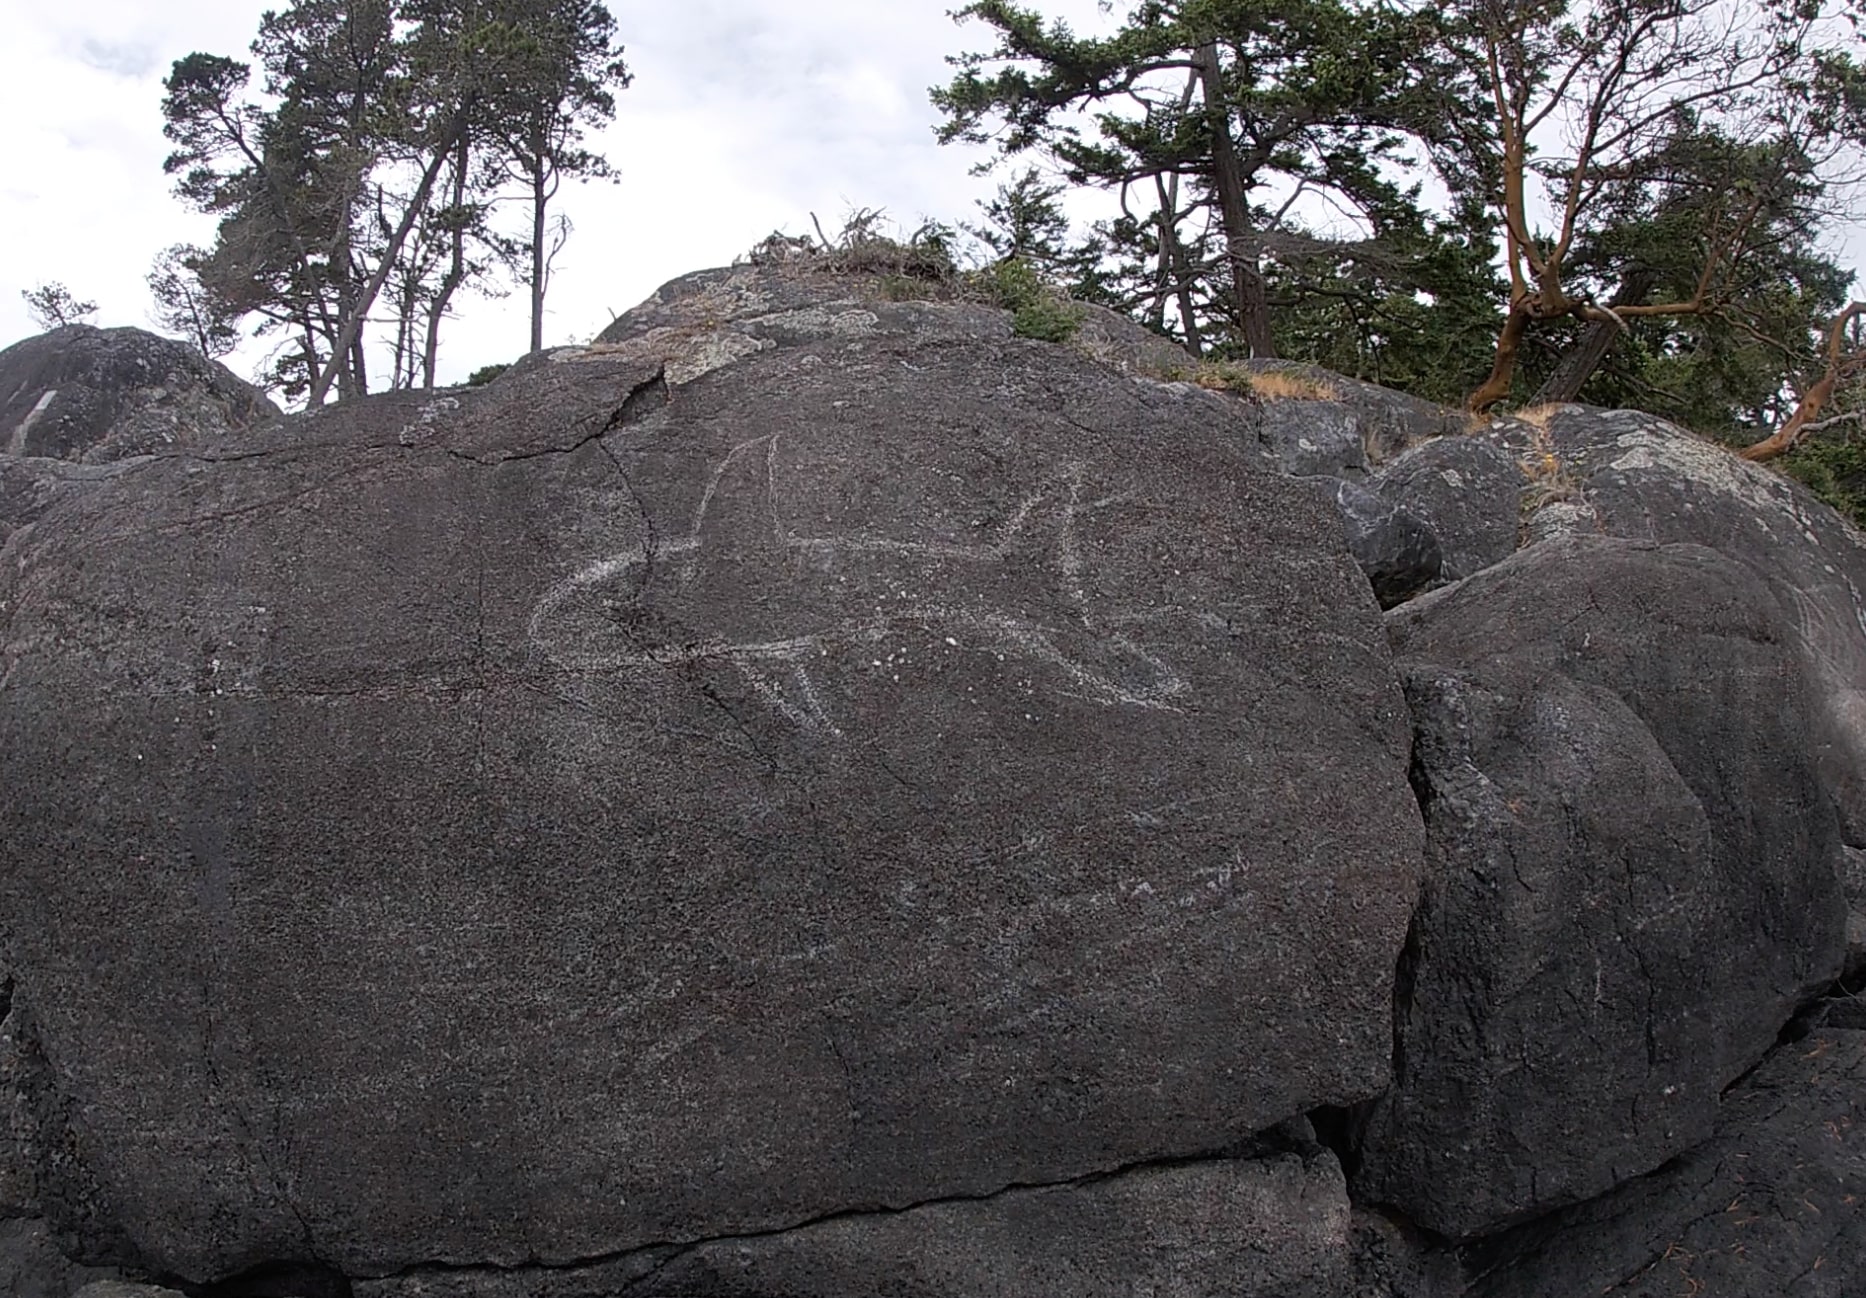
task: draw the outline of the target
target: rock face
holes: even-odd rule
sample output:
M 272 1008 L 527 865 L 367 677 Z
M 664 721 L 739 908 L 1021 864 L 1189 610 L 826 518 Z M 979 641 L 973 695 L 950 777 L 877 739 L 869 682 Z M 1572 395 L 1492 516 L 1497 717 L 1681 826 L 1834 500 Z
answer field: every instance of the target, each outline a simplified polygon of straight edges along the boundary
M 1440 489 L 1425 481 L 1421 491 L 1386 476 L 1403 474 L 1420 483 L 1403 456 L 1371 484 L 1386 498 L 1412 509 L 1433 525 L 1448 556 L 1497 554 L 1501 518 L 1524 512 L 1524 539 L 1578 531 L 1637 540 L 1693 543 L 1719 550 L 1747 567 L 1770 588 L 1792 623 L 1794 646 L 1803 673 L 1815 688 L 1814 751 L 1849 845 L 1866 848 L 1866 611 L 1866 537 L 1789 479 L 1643 413 L 1565 406 L 1542 412 L 1534 424 L 1503 419 L 1476 439 L 1525 467 L 1515 484 L 1471 474 L 1468 502 L 1455 512 L 1434 509 Z
M 946 1298 L 958 1294 L 1013 1298 L 1101 1298 L 1143 1293 L 1309 1298 L 1347 1294 L 1349 1210 L 1339 1168 L 1332 1156 L 1320 1150 L 1307 1157 L 1291 1154 L 1137 1171 L 1083 1185 L 1008 1191 L 988 1199 L 930 1204 L 907 1213 L 846 1216 L 773 1236 L 716 1241 L 549 1274 L 517 1274 L 504 1278 L 428 1272 L 359 1285 L 354 1298 L 570 1298 L 574 1295 L 625 1293 L 634 1298 L 756 1298 L 790 1294 L 838 1298 Z
M 102 463 L 165 449 L 201 445 L 276 417 L 279 413 L 263 394 L 188 346 L 132 328 L 100 329 L 84 325 L 67 325 L 0 351 L 0 454 Z
M 1866 1289 L 1857 1141 L 1866 949 L 1866 541 L 1800 490 L 1650 418 L 1566 407 L 1475 427 L 1465 416 L 1299 366 L 1248 362 L 1249 396 L 1183 381 L 1240 378 L 1103 314 L 1062 347 L 1014 338 L 1009 315 L 904 275 L 867 275 L 780 241 L 788 256 L 677 279 L 589 345 L 529 357 L 485 389 L 382 397 L 248 429 L 205 379 L 179 414 L 166 378 L 77 439 L 0 461 L 0 1290 L 63 1298 L 90 1281 L 160 1285 L 204 1298 L 1113 1298 L 1400 1298 L 1852 1294 Z M 4 425 L 45 438 L 63 396 Z
M 1866 1032 L 1829 1030 L 1785 1046 L 1726 1098 L 1713 1137 L 1659 1172 L 1629 1182 L 1609 1195 L 1537 1222 L 1472 1255 L 1471 1298 L 1539 1298 L 1566 1294 L 1642 1298 L 1681 1293 L 1769 1298 L 1809 1295 L 1842 1298 L 1858 1293 L 1866 1266 L 1866 1222 L 1859 1205 L 1866 1196 Z
M 1396 1081 L 1367 1121 L 1358 1191 L 1449 1237 L 1469 1237 L 1595 1194 L 1660 1164 L 1710 1135 L 1722 1089 L 1763 1056 L 1790 1015 L 1838 975 L 1845 944 L 1837 828 L 1804 744 L 1808 725 L 1789 630 L 1767 588 L 1741 565 L 1707 549 L 1594 539 L 1548 542 L 1390 615 L 1417 730 L 1413 772 L 1428 825 L 1428 886 L 1406 959 L 1396 1017 Z
M 548 1265 L 772 1231 L 831 1216 L 1061 1185 L 1139 1165 L 1216 1156 L 1295 1113 L 1371 1098 L 1389 1079 L 1393 970 L 1416 896 L 1423 833 L 1405 777 L 1408 720 L 1377 612 L 1326 501 L 1268 468 L 1219 396 L 1124 377 L 1070 350 L 1009 338 L 978 308 L 840 298 L 749 271 L 676 287 L 598 344 L 530 361 L 481 392 L 369 401 L 195 456 L 140 462 L 12 538 L 1 573 L 0 740 L 10 793 L 0 811 L 0 914 L 40 1073 L 33 1148 L 45 1212 L 90 1252 L 200 1283 L 274 1261 L 315 1259 L 358 1279 L 442 1266 Z M 1187 1176 L 1178 1232 L 1245 1201 L 1333 1232 L 1341 1201 L 1251 1165 Z M 1130 1188 L 1031 1199 L 1032 1220 L 1081 1213 L 1073 1266 L 1148 1250 L 1100 1227 Z M 969 1228 L 1014 1233 L 1021 1218 L 955 1207 L 915 1218 L 928 1258 Z M 707 293 L 739 303 L 724 325 L 672 317 Z M 865 1247 L 827 1231 L 822 1265 Z

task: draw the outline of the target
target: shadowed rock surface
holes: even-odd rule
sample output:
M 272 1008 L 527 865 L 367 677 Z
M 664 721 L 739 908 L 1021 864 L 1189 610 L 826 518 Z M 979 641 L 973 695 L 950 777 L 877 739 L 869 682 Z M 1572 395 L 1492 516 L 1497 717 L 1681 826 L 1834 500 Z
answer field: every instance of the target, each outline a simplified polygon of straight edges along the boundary
M 945 1298 L 957 1294 L 1010 1298 L 1122 1298 L 1138 1292 L 1215 1298 L 1242 1293 L 1264 1298 L 1348 1298 L 1349 1208 L 1339 1168 L 1328 1152 L 1257 1159 L 1218 1159 L 1181 1167 L 1138 1170 L 1074 1185 L 1006 1191 L 989 1199 L 928 1204 L 903 1213 L 848 1216 L 771 1236 L 721 1240 L 550 1274 L 418 1273 L 356 1285 L 355 1298 L 573 1298 L 600 1293 L 642 1298 L 770 1298 L 775 1295 L 814 1295 L 823 1298 Z
M 1712 1298 L 1853 1298 L 1866 1271 L 1866 1219 L 1859 1206 L 1866 1193 L 1866 1032 L 1825 1030 L 1783 1047 L 1725 1098 L 1713 1137 L 1667 1166 L 1595 1200 L 1521 1229 L 1473 1258 L 1472 1298 L 1549 1298 L 1553 1295 L 1604 1295 L 1608 1298 L 1665 1298 L 1687 1293 Z
M 1365 1123 L 1357 1192 L 1451 1238 L 1489 1233 L 1519 1217 L 1589 1197 L 1661 1163 L 1709 1135 L 1722 1088 L 1760 1059 L 1790 1015 L 1840 973 L 1846 908 L 1839 882 L 1840 845 L 1830 809 L 1804 746 L 1807 723 L 1789 630 L 1766 587 L 1742 565 L 1704 548 L 1595 539 L 1549 542 L 1389 615 L 1417 731 L 1413 774 L 1428 826 L 1428 884 L 1404 964 L 1396 1020 L 1396 1082 Z
M 1383 608 L 1391 608 L 1422 591 L 1440 575 L 1441 555 L 1436 536 L 1429 527 L 1410 510 L 1392 505 L 1353 481 L 1319 476 L 1310 480 L 1333 501 L 1342 520 L 1348 546 Z
M 0 454 L 101 463 L 163 450 L 203 445 L 277 417 L 279 412 L 262 393 L 187 345 L 133 328 L 101 329 L 86 325 L 67 325 L 0 350 Z
M 1408 724 L 1376 611 L 1325 501 L 1268 468 L 1218 396 L 1125 378 L 1068 349 L 992 335 L 969 307 L 906 303 L 795 313 L 722 338 L 647 330 L 523 364 L 484 391 L 365 401 L 203 456 L 150 460 L 65 504 L 9 546 L 0 741 L 17 775 L 0 824 L 0 878 L 17 987 L 51 1071 L 33 1158 L 79 1166 L 41 1205 L 95 1252 L 202 1281 L 275 1260 L 316 1259 L 359 1278 L 437 1261 L 512 1267 L 783 1228 L 828 1215 L 1067 1182 L 1141 1162 L 1210 1154 L 1302 1110 L 1369 1098 L 1388 1080 L 1392 972 L 1416 892 L 1422 829 L 1404 776 Z

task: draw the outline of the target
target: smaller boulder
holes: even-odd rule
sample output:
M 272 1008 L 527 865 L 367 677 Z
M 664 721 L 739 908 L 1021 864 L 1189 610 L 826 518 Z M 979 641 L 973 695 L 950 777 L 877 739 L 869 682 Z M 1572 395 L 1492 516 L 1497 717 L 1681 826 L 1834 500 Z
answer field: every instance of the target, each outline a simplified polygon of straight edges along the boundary
M 202 445 L 277 417 L 280 412 L 260 391 L 185 344 L 132 328 L 101 329 L 84 325 L 67 325 L 0 350 L 0 454 L 102 463 L 167 449 Z
M 1515 456 L 1486 440 L 1462 436 L 1438 437 L 1406 451 L 1380 469 L 1367 484 L 1380 498 L 1417 516 L 1434 531 L 1442 551 L 1441 580 L 1457 581 L 1502 561 L 1517 550 L 1522 526 L 1521 503 L 1527 480 Z
M 1356 1188 L 1360 1201 L 1392 1205 L 1439 1235 L 1467 1239 L 1590 1197 L 1660 1165 L 1710 1134 L 1723 1089 L 1760 1059 L 1797 1008 L 1839 973 L 1844 945 L 1838 833 L 1808 750 L 1806 704 L 1791 631 L 1770 590 L 1743 565 L 1704 547 L 1591 539 L 1549 541 L 1388 615 L 1415 725 L 1413 780 L 1427 824 L 1427 885 L 1397 980 L 1394 1085 L 1365 1118 Z
M 1341 517 L 1351 553 L 1369 581 L 1382 608 L 1390 609 L 1424 590 L 1440 575 L 1442 558 L 1439 541 L 1431 527 L 1410 510 L 1396 506 L 1358 484 L 1344 479 L 1318 476 L 1311 480 L 1329 495 Z

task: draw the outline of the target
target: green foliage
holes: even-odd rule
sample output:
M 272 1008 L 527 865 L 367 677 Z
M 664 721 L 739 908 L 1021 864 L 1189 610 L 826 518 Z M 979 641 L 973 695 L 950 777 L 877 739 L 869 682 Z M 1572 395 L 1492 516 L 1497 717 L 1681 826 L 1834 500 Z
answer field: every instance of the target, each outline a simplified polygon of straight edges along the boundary
M 176 61 L 164 86 L 165 135 L 176 146 L 165 164 L 181 198 L 221 222 L 213 244 L 187 270 L 213 316 L 257 320 L 258 333 L 278 337 L 270 375 L 287 393 L 319 402 L 334 382 L 340 398 L 367 392 L 370 331 L 392 326 L 393 384 L 433 383 L 439 328 L 459 290 L 486 284 L 494 270 L 523 261 L 522 279 L 531 287 L 534 339 L 541 313 L 553 229 L 560 245 L 568 227 L 548 223 L 545 210 L 564 176 L 608 175 L 606 162 L 581 146 L 584 129 L 607 121 L 628 78 L 609 13 L 600 0 L 294 0 L 262 16 L 251 64 L 200 52 Z M 532 216 L 526 238 L 515 239 L 492 228 L 498 189 L 520 182 Z
M 1017 257 L 1008 257 L 965 275 L 966 288 L 972 295 L 1011 312 L 1014 333 L 1018 336 L 1055 343 L 1066 342 L 1079 331 L 1086 310 L 1043 279 L 1033 267 Z
M 1196 350 L 1237 351 L 1267 306 L 1274 321 L 1314 307 L 1289 340 L 1275 339 L 1278 354 L 1321 355 L 1305 339 L 1338 340 L 1350 319 L 1360 320 L 1359 339 L 1381 353 L 1392 349 L 1378 317 L 1422 292 L 1436 298 L 1460 296 L 1464 288 L 1439 276 L 1449 266 L 1465 277 L 1488 264 L 1489 244 L 1454 221 L 1428 222 L 1419 211 L 1417 191 L 1392 180 L 1412 157 L 1470 122 L 1468 80 L 1436 53 L 1432 16 L 1353 0 L 1151 0 L 1131 6 L 1125 24 L 1105 38 L 1083 38 L 1029 8 L 999 0 L 978 0 L 955 15 L 990 26 L 996 47 L 955 58 L 958 75 L 931 95 L 946 115 L 940 138 L 995 145 L 1003 157 L 1037 154 L 1067 181 L 1117 192 L 1124 214 L 1094 230 L 1097 249 L 1068 268 L 1077 295 L 1125 311 Z M 1056 245 L 1055 228 L 1040 223 L 1057 192 L 1028 173 L 996 203 L 999 230 L 1031 230 Z M 1307 226 L 1286 204 L 1292 189 L 1351 226 Z M 1258 275 L 1271 279 L 1269 300 L 1261 305 L 1244 284 Z M 1386 373 L 1391 359 L 1381 355 L 1356 369 Z M 1234 200 L 1221 179 L 1227 166 L 1237 172 Z M 1422 354 L 1441 357 L 1446 350 L 1434 339 Z
M 468 377 L 466 381 L 467 386 L 475 387 L 487 385 L 510 368 L 509 363 L 496 363 L 481 367 L 473 371 Z
M 1857 526 L 1866 529 L 1866 436 L 1857 431 L 1846 437 L 1811 440 L 1777 461 L 1782 469 L 1806 485 L 1819 497 L 1847 517 Z
M 164 328 L 181 336 L 211 360 L 225 355 L 237 347 L 242 338 L 234 315 L 200 278 L 208 255 L 205 250 L 191 245 L 176 244 L 159 254 L 146 280 L 156 305 L 155 320 Z

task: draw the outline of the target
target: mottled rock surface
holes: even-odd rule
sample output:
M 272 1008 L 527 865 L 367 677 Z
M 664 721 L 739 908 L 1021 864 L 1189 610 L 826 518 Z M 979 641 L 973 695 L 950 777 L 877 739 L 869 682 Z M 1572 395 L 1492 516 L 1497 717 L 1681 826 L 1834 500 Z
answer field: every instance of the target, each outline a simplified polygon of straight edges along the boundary
M 154 458 L 53 507 L 0 568 L 0 737 L 10 795 L 0 807 L 0 924 L 53 1081 L 35 1102 L 71 1173 L 45 1207 L 93 1250 L 196 1281 L 311 1257 L 356 1277 L 439 1263 L 508 1267 L 784 1229 L 827 1216 L 1064 1183 L 1142 1162 L 1207 1155 L 1302 1110 L 1368 1099 L 1388 1081 L 1393 970 L 1416 892 L 1423 836 L 1405 774 L 1408 721 L 1377 613 L 1328 503 L 1267 467 L 1227 398 L 1124 377 L 1069 349 L 1005 337 L 973 308 L 921 302 L 815 306 L 725 275 L 755 322 L 719 331 L 626 316 L 604 344 L 534 357 L 482 391 L 370 400 L 251 437 L 236 454 Z
M 85 1266 L 71 1262 L 60 1249 L 57 1239 L 44 1220 L 34 1217 L 0 1217 L 0 1292 L 11 1298 L 69 1298 L 91 1282 L 115 1279 L 119 1274 L 110 1268 Z
M 1561 1212 L 1473 1253 L 1471 1298 L 1550 1298 L 1557 1295 L 1602 1295 L 1606 1298 L 1791 1298 L 1854 1298 L 1866 1276 L 1866 1031 L 1827 1031 L 1785 1045 L 1727 1095 L 1711 1138 L 1664 1168 L 1589 1203 Z
M 1340 515 L 1349 547 L 1383 608 L 1391 608 L 1423 590 L 1440 575 L 1442 558 L 1437 538 L 1424 521 L 1408 509 L 1394 505 L 1351 480 L 1317 477 L 1310 480 L 1333 501 Z
M 1637 540 L 1699 544 L 1722 551 L 1746 565 L 1770 588 L 1792 622 L 1800 668 L 1816 689 L 1811 734 L 1824 779 L 1850 845 L 1866 848 L 1866 537 L 1798 483 L 1662 420 L 1639 412 L 1563 406 L 1539 412 L 1533 422 L 1502 418 L 1470 439 L 1524 466 L 1515 482 L 1505 473 L 1465 475 L 1471 494 L 1453 508 L 1444 507 L 1443 483 L 1410 471 L 1411 457 L 1401 457 L 1375 487 L 1385 497 L 1415 510 L 1432 525 L 1455 570 L 1498 551 L 1509 515 L 1520 511 L 1523 543 L 1558 535 L 1605 535 Z M 1474 458 L 1477 451 L 1422 448 L 1412 456 Z
M 1523 525 L 1521 497 L 1530 484 L 1516 456 L 1484 439 L 1470 436 L 1440 436 L 1407 450 L 1379 470 L 1366 485 L 1381 498 L 1414 514 L 1432 529 L 1442 551 L 1441 577 L 1448 581 L 1461 579 L 1508 558 L 1519 547 Z
M 1546 543 L 1388 615 L 1415 719 L 1414 778 L 1428 826 L 1428 884 L 1402 969 L 1394 1086 L 1366 1121 L 1357 1191 L 1448 1237 L 1469 1237 L 1601 1192 L 1686 1150 L 1710 1135 L 1722 1089 L 1762 1057 L 1792 1013 L 1839 974 L 1845 941 L 1837 827 L 1806 749 L 1807 716 L 1790 627 L 1764 584 L 1742 565 L 1705 547 L 1596 540 Z
M 279 412 L 262 393 L 187 345 L 133 328 L 100 329 L 85 325 L 67 325 L 0 350 L 0 454 L 99 463 L 170 449 L 205 445 L 276 417 Z

